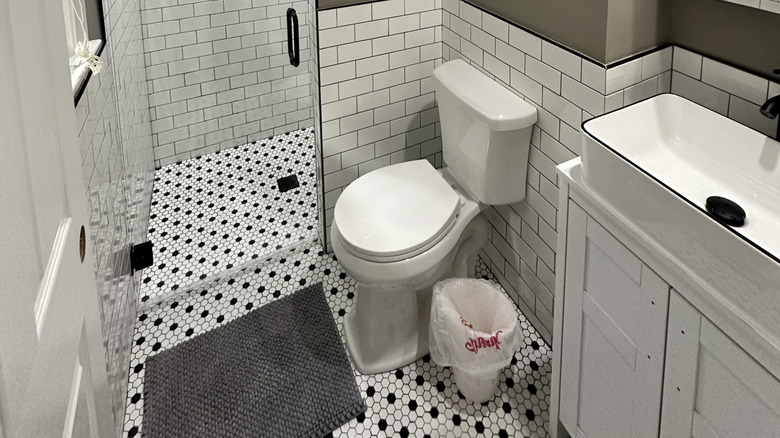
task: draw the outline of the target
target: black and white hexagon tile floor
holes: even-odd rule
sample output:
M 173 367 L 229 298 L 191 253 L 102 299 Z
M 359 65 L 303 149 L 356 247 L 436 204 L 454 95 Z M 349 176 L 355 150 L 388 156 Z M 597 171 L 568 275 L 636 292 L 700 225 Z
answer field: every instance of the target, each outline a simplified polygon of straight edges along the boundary
M 317 218 L 316 173 L 313 128 L 307 128 L 163 167 L 156 172 L 148 237 L 153 243 L 154 265 L 143 272 L 140 296 L 141 303 L 153 303 L 200 280 L 271 254 L 278 250 L 315 237 Z M 278 190 L 277 179 L 295 174 L 300 187 L 282 193 Z
M 449 368 L 440 367 L 427 357 L 392 372 L 364 376 L 355 371 L 355 377 L 368 406 L 367 412 L 333 432 L 334 437 L 392 436 L 437 437 L 460 436 L 545 437 L 550 390 L 551 351 L 519 310 L 518 315 L 525 337 L 525 344 L 515 356 L 512 365 L 503 371 L 499 392 L 492 401 L 478 406 L 459 396 Z M 140 436 L 142 431 L 144 364 L 147 357 L 237 318 L 259 307 L 308 285 L 321 281 L 343 339 L 343 318 L 351 307 L 357 286 L 333 257 L 323 253 L 317 242 L 284 251 L 271 260 L 265 260 L 256 268 L 249 268 L 228 277 L 215 280 L 148 309 L 138 316 L 131 362 L 125 432 L 128 437 Z M 481 261 L 476 275 L 492 280 L 492 275 Z
M 142 436 L 144 365 L 148 357 L 237 318 L 278 298 L 293 293 L 305 285 L 322 282 L 339 331 L 344 339 L 343 321 L 355 297 L 356 285 L 332 255 L 325 254 L 317 241 L 305 239 L 302 243 L 292 236 L 270 242 L 268 246 L 288 245 L 272 255 L 246 256 L 253 251 L 243 250 L 245 259 L 228 261 L 223 250 L 241 247 L 234 237 L 221 244 L 224 249 L 210 254 L 203 249 L 191 258 L 173 257 L 166 259 L 164 268 L 153 270 L 152 278 L 160 271 L 157 281 L 169 281 L 180 285 L 177 291 L 169 289 L 148 295 L 151 303 L 163 300 L 140 311 L 136 323 L 131 361 L 125 427 L 125 437 Z M 511 365 L 504 370 L 495 399 L 481 405 L 466 401 L 459 393 L 449 368 L 439 367 L 428 356 L 392 372 L 364 376 L 355 371 L 354 375 L 368 408 L 366 412 L 332 433 L 333 437 L 456 437 L 460 436 L 531 437 L 546 437 L 550 391 L 551 351 L 518 309 L 517 313 L 526 342 L 516 354 Z M 182 194 L 177 200 L 171 188 L 169 206 L 155 217 L 156 234 L 179 235 L 179 240 L 188 240 L 198 232 L 195 225 L 188 227 L 174 224 L 184 207 L 177 211 L 173 203 L 191 196 Z M 220 171 L 205 164 L 217 162 L 239 164 L 237 160 L 222 159 L 255 150 L 242 147 L 188 162 L 204 164 L 188 167 L 183 163 L 177 167 L 176 184 L 196 186 L 194 172 L 212 169 L 210 175 Z M 247 199 L 243 211 L 257 210 L 252 199 L 262 199 L 261 205 L 275 201 L 275 177 L 265 179 L 268 196 L 263 198 L 263 192 L 254 194 L 235 194 L 236 199 Z M 227 192 L 221 197 L 203 190 L 192 195 L 188 203 L 198 205 L 197 196 L 214 205 L 209 211 L 217 211 L 234 196 Z M 188 277 L 174 276 L 192 269 L 194 258 L 207 278 L 191 287 L 183 286 Z M 304 229 L 311 223 L 316 231 L 316 212 L 295 206 L 296 212 L 309 211 L 309 217 L 284 218 Z M 277 237 L 289 233 L 278 228 L 285 210 L 266 226 L 265 235 Z M 231 229 L 246 229 L 246 223 L 256 216 L 233 215 L 226 223 Z M 231 184 L 224 169 L 219 180 L 225 187 L 233 185 L 251 193 L 249 179 L 255 178 L 255 187 L 260 179 L 245 174 L 245 185 Z M 480 261 L 475 276 L 494 280 L 487 266 Z M 246 260 L 253 262 L 222 273 L 228 264 L 237 264 Z M 200 258 L 219 261 L 218 266 L 197 262 Z M 162 174 L 155 187 L 159 188 L 166 177 Z M 181 234 L 172 232 L 174 226 L 181 226 Z M 313 177 L 303 195 L 315 184 Z M 156 200 L 166 190 L 154 194 Z

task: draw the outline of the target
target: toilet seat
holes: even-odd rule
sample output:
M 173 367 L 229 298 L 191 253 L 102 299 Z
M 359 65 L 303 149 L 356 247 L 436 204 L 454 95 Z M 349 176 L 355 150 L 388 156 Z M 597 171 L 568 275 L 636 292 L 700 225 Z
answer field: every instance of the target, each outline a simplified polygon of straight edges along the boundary
M 351 183 L 340 196 L 334 211 L 334 229 L 349 250 L 367 261 L 390 262 L 412 257 L 425 251 L 442 239 L 453 227 L 461 206 L 460 197 L 426 159 L 393 165 L 370 172 Z

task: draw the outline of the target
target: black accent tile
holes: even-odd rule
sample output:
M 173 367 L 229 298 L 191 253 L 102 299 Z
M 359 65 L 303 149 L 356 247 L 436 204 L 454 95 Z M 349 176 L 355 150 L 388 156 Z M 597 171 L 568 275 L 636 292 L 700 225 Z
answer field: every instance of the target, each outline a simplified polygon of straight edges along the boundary
M 277 181 L 277 185 L 280 193 L 284 193 L 290 190 L 295 189 L 300 187 L 300 185 L 296 175 L 293 174 L 279 179 Z

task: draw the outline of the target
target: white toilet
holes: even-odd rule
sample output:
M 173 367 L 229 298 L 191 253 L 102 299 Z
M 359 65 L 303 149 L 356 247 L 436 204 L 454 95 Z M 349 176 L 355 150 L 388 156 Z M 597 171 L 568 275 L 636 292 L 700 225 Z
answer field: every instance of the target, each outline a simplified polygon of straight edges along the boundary
M 473 276 L 476 254 L 486 241 L 491 226 L 480 212 L 488 206 L 515 203 L 524 199 L 532 125 L 537 121 L 536 109 L 460 59 L 441 64 L 433 73 L 441 123 L 444 161 L 449 167 L 437 171 L 426 159 L 402 163 L 378 169 L 357 179 L 344 190 L 336 204 L 331 235 L 333 250 L 344 269 L 358 284 L 354 305 L 345 322 L 347 346 L 358 370 L 365 375 L 392 370 L 412 362 L 428 353 L 428 331 L 432 285 L 442 278 Z

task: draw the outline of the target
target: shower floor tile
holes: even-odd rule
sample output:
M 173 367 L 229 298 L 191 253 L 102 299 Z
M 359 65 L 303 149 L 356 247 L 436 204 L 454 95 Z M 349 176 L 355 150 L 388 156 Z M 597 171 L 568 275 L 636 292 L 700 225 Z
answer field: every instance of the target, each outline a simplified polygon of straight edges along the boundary
M 140 301 L 153 303 L 187 286 L 216 274 L 266 256 L 279 250 L 316 237 L 317 218 L 316 172 L 313 128 L 307 128 L 163 167 L 156 172 L 149 227 L 149 237 L 154 247 L 154 265 L 143 272 Z M 276 180 L 292 175 L 296 177 L 301 186 L 281 193 Z
M 391 372 L 364 376 L 355 371 L 355 379 L 368 406 L 366 412 L 334 432 L 333 437 L 446 436 L 545 437 L 547 429 L 552 352 L 518 309 L 518 316 L 526 342 L 500 377 L 500 389 L 493 400 L 481 405 L 468 402 L 459 394 L 450 369 L 438 366 L 428 356 Z M 210 278 L 206 283 L 151 307 L 139 314 L 136 324 L 131 362 L 124 437 L 142 436 L 144 364 L 148 357 L 237 318 L 263 305 L 313 283 L 321 281 L 343 340 L 344 336 L 344 317 L 352 305 L 357 285 L 343 270 L 334 257 L 323 253 L 321 246 L 315 242 L 284 250 L 270 258 L 221 278 Z M 476 276 L 494 280 L 486 265 L 479 261 Z

